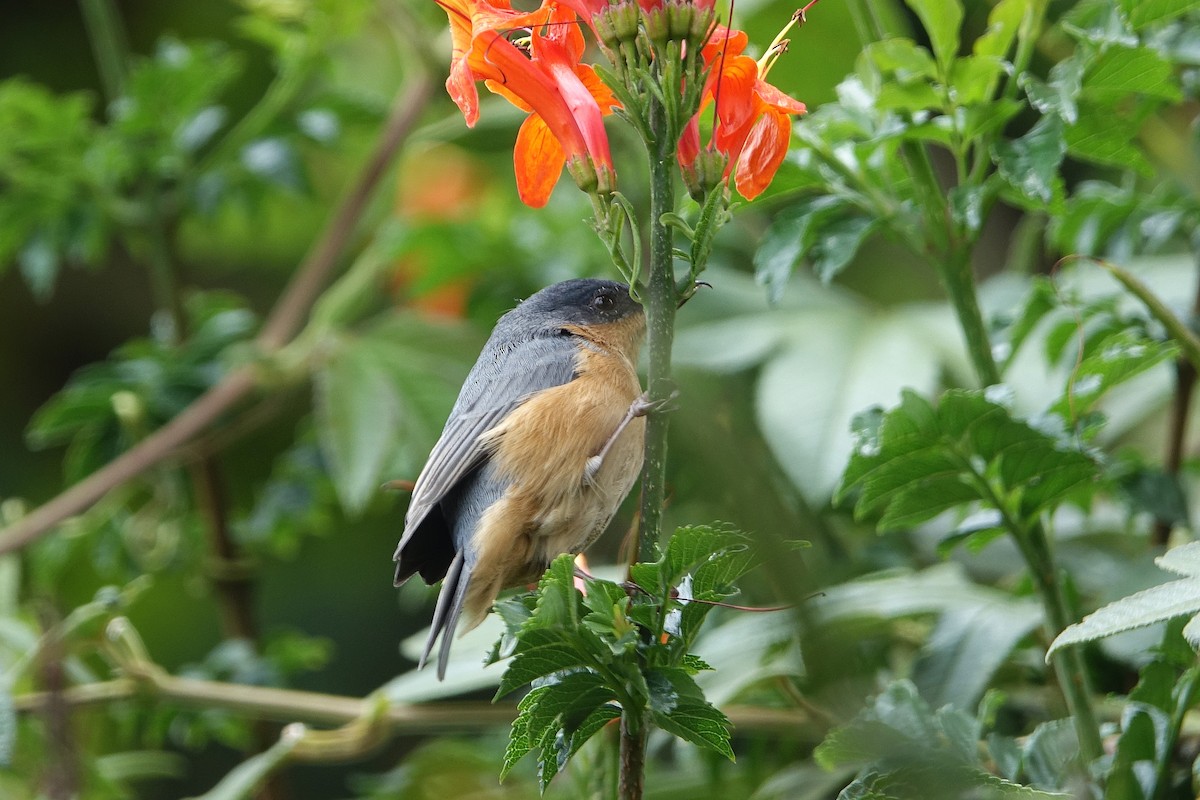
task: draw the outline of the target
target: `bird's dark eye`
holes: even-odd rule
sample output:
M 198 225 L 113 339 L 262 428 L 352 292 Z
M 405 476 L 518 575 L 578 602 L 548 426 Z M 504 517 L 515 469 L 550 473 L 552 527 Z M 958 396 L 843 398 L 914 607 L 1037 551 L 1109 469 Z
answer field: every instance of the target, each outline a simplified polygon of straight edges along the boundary
M 600 294 L 593 298 L 591 305 L 597 309 L 603 311 L 611 309 L 615 304 L 614 298 L 608 294 Z

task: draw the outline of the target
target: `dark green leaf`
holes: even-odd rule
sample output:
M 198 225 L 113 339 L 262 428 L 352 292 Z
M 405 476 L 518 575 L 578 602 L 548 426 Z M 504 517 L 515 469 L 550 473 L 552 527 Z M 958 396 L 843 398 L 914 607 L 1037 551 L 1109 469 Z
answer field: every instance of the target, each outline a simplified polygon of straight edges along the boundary
M 819 242 L 815 243 L 810 252 L 814 272 L 823 282 L 828 283 L 852 261 L 861 245 L 878 224 L 877 220 L 860 216 L 850 216 L 830 222 L 821 229 Z
M 651 710 L 652 720 L 663 730 L 691 743 L 724 756 L 731 761 L 735 759 L 730 743 L 730 724 L 725 715 L 708 703 L 682 700 L 668 713 Z
M 830 221 L 844 212 L 844 202 L 836 198 L 824 196 L 804 201 L 782 213 L 770 226 L 755 253 L 754 260 L 756 279 L 767 287 L 769 300 L 774 303 L 779 301 L 795 266 L 817 242 L 823 228 Z
M 579 667 L 583 661 L 583 655 L 575 642 L 561 631 L 542 628 L 531 628 L 522 632 L 518 642 L 516 654 L 505 671 L 494 699 L 499 698 L 540 678 Z

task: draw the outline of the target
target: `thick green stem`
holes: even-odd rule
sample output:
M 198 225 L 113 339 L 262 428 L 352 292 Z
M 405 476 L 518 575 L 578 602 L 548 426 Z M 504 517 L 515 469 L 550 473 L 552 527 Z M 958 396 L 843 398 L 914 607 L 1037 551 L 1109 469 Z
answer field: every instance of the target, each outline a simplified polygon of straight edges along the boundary
M 673 262 L 674 229 L 663 221 L 664 215 L 674 211 L 674 143 L 668 139 L 665 110 L 655 101 L 650 107 L 650 123 L 656 138 L 650 146 L 650 258 L 648 282 L 643 295 L 647 319 L 648 385 L 651 401 L 667 401 L 671 392 L 671 356 L 676 311 L 678 303 Z M 654 560 L 661 535 L 661 520 L 664 500 L 668 418 L 665 413 L 651 413 L 647 421 L 642 479 L 641 519 L 638 546 L 631 556 L 643 561 Z

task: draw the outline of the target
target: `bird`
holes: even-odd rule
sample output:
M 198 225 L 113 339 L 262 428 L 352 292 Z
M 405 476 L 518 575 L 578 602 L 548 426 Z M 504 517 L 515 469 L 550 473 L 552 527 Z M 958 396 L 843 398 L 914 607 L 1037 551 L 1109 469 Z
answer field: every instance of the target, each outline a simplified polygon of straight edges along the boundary
M 440 635 L 437 678 L 444 679 L 450 648 L 461 616 L 465 632 L 482 622 L 502 589 L 536 582 L 554 558 L 564 553 L 582 553 L 599 537 L 632 487 L 641 468 L 646 414 L 656 407 L 642 391 L 636 367 L 646 328 L 644 311 L 624 283 L 599 279 L 573 279 L 551 285 L 533 294 L 499 319 L 461 390 L 443 430 L 414 485 L 402 534 L 395 552 L 395 587 L 418 575 L 429 585 L 443 581 L 418 669 L 424 667 Z

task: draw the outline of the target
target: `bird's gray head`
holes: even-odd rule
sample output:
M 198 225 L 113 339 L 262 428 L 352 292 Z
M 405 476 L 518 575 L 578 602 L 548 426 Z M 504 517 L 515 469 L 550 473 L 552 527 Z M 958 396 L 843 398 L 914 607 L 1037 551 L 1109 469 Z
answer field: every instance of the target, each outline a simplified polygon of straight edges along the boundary
M 614 281 L 599 279 L 572 279 L 548 286 L 525 300 L 509 314 L 542 327 L 570 325 L 578 326 L 611 325 L 643 314 L 642 306 L 630 297 L 628 285 Z

